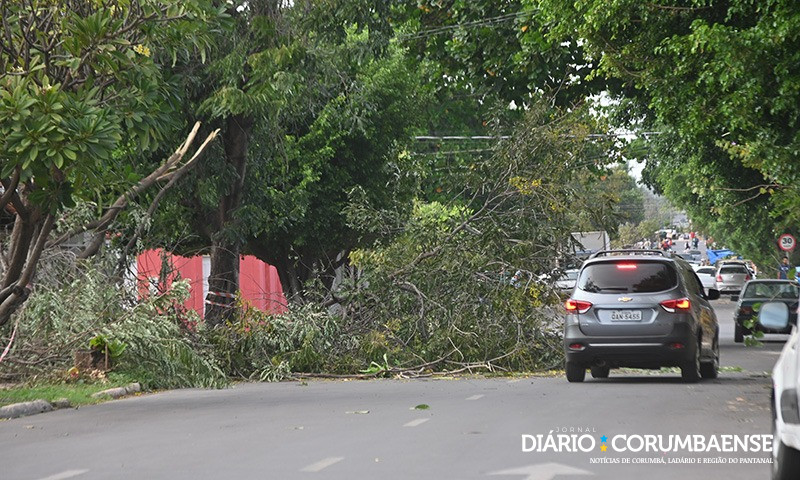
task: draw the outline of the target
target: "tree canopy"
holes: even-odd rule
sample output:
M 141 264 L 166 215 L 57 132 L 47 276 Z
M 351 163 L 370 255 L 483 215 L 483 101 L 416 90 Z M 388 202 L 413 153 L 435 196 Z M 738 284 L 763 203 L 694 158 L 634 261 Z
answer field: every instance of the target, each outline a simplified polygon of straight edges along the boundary
M 0 44 L 0 178 L 3 188 L 0 210 L 10 204 L 15 217 L 8 247 L 0 294 L 0 325 L 24 301 L 39 258 L 62 210 L 83 201 L 93 203 L 103 219 L 92 228 L 99 228 L 96 238 L 102 240 L 103 231 L 128 198 L 155 184 L 155 177 L 143 179 L 136 174 L 137 151 L 152 151 L 187 123 L 171 115 L 175 108 L 159 63 L 152 57 L 150 47 L 157 44 L 174 58 L 189 50 L 204 52 L 208 44 L 206 21 L 214 22 L 221 14 L 204 0 L 181 1 L 161 0 L 112 1 L 106 2 L 28 0 L 20 2 L 1 1 L 0 14 L 3 26 Z M 126 198 L 109 210 L 105 210 L 122 193 Z
M 778 228 L 793 231 L 799 204 L 798 189 L 798 100 L 800 15 L 794 2 L 781 0 L 762 2 L 701 0 L 659 3 L 622 0 L 575 2 L 544 0 L 535 2 L 553 26 L 550 38 L 581 39 L 587 53 L 586 62 L 593 67 L 594 74 L 617 80 L 612 92 L 622 98 L 617 117 L 630 128 L 662 134 L 648 140 L 649 183 L 689 211 L 694 221 L 744 253 L 766 258 L 775 254 L 774 242 Z

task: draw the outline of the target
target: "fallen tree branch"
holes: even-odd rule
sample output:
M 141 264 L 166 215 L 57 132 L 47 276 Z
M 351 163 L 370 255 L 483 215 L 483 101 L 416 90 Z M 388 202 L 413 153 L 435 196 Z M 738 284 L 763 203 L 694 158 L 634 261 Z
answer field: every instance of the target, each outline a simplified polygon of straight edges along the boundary
M 114 203 L 106 208 L 106 212 L 99 219 L 71 229 L 48 243 L 48 247 L 56 246 L 65 242 L 76 235 L 91 230 L 98 232 L 104 232 L 126 207 L 130 201 L 152 186 L 160 180 L 171 179 L 177 172 L 182 171 L 180 167 L 176 168 L 188 151 L 200 128 L 200 122 L 196 122 L 192 130 L 184 141 L 176 150 L 162 165 L 118 197 Z M 217 135 L 220 130 L 214 130 L 207 138 L 191 159 L 184 166 L 193 164 L 206 147 Z

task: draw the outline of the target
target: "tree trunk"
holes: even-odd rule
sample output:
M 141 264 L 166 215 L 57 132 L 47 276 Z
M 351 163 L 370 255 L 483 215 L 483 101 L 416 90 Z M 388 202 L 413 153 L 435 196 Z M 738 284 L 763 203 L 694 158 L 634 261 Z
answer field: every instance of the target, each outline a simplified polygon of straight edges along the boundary
M 235 298 L 233 297 L 238 290 L 239 284 L 239 245 L 220 245 L 215 242 L 212 248 L 210 259 L 211 267 L 208 283 L 208 293 L 205 318 L 206 323 L 210 326 L 215 326 L 234 319 L 235 309 Z
M 244 115 L 236 115 L 226 118 L 226 127 L 223 137 L 225 160 L 236 171 L 236 178 L 227 194 L 220 199 L 216 214 L 216 232 L 212 239 L 212 250 L 210 259 L 209 294 L 205 318 L 206 323 L 212 327 L 233 319 L 236 312 L 234 308 L 235 296 L 239 289 L 239 258 L 243 243 L 239 240 L 228 240 L 224 230 L 236 229 L 235 213 L 241 204 L 246 172 L 248 147 L 253 125 L 253 119 Z

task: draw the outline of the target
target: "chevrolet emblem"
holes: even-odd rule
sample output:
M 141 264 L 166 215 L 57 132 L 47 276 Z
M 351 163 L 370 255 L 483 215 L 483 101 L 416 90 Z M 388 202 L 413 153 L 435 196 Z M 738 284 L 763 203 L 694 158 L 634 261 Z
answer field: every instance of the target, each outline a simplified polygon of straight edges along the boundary
M 618 298 L 618 301 L 623 302 L 628 302 L 632 301 L 632 298 L 630 297 L 622 297 Z

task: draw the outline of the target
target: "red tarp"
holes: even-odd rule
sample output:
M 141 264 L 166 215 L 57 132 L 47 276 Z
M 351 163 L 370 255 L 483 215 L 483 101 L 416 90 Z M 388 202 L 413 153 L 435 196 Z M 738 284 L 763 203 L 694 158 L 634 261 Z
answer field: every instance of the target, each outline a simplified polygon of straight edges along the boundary
M 260 310 L 270 313 L 278 314 L 287 312 L 286 302 L 276 268 L 252 256 L 241 256 L 240 261 L 240 290 L 242 298 Z M 199 256 L 183 257 L 167 253 L 165 261 L 169 263 L 170 274 L 166 281 L 166 289 L 178 277 L 189 280 L 191 296 L 183 305 L 188 308 L 194 310 L 202 317 L 205 311 L 205 301 L 208 290 L 208 279 L 210 264 L 208 257 Z M 163 260 L 161 250 L 149 250 L 138 256 L 137 263 L 137 283 L 140 294 L 154 293 L 165 286 L 159 286 L 159 276 Z

